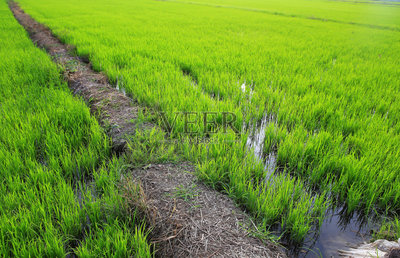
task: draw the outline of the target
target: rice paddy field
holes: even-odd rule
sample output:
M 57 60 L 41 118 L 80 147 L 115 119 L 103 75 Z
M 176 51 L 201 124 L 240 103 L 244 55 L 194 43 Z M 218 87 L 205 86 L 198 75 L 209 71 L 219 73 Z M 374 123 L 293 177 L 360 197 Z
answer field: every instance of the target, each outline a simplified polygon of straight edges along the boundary
M 20 7 L 35 19 L 49 27 L 54 34 L 64 42 L 76 46 L 76 54 L 89 59 L 94 69 L 105 73 L 111 82 L 140 104 L 163 114 L 173 127 L 169 135 L 182 155 L 197 165 L 197 174 L 204 182 L 227 194 L 252 216 L 259 227 L 266 235 L 275 234 L 286 245 L 302 246 L 320 234 L 321 226 L 335 211 L 345 218 L 356 218 L 373 229 L 373 237 L 400 239 L 400 3 L 395 1 L 263 0 L 164 0 L 73 0 L 65 1 L 43 0 L 19 0 Z M 62 254 L 62 243 L 80 238 L 73 233 L 90 218 L 91 224 L 90 236 L 77 250 L 84 256 L 87 252 L 100 250 L 104 237 L 114 237 L 121 244 L 109 248 L 117 253 L 131 251 L 150 255 L 145 232 L 135 220 L 126 218 L 114 210 L 106 221 L 102 220 L 101 202 L 118 208 L 121 200 L 114 182 L 119 179 L 118 160 L 106 166 L 109 149 L 107 138 L 82 101 L 71 96 L 60 78 L 58 69 L 43 52 L 35 48 L 13 18 L 4 0 L 1 4 L 0 73 L 0 111 L 2 115 L 0 127 L 0 163 L 3 183 L 0 189 L 2 194 L 0 231 L 3 256 L 18 249 L 29 255 L 32 249 L 43 255 L 41 247 L 50 245 L 54 254 Z M 192 123 L 188 134 L 186 112 L 215 112 L 217 132 L 210 134 L 202 122 Z M 92 176 L 105 192 L 94 199 L 88 188 L 83 193 L 83 204 L 73 199 L 73 194 L 86 176 Z M 225 129 L 223 111 L 236 118 L 232 128 Z M 209 139 L 194 145 L 193 138 Z M 164 121 L 158 116 L 157 121 L 167 131 Z
M 90 115 L 89 109 L 83 101 L 72 96 L 66 84 L 61 78 L 59 69 L 44 52 L 34 46 L 23 29 L 14 18 L 5 1 L 0 1 L 0 62 L 0 168 L 1 174 L 0 197 L 0 257 L 64 257 L 73 252 L 82 257 L 116 256 L 121 257 L 135 256 L 144 257 L 151 255 L 150 246 L 147 242 L 143 223 L 128 212 L 122 194 L 116 186 L 120 177 L 122 164 L 116 159 L 108 160 L 110 148 L 108 139 L 94 117 Z

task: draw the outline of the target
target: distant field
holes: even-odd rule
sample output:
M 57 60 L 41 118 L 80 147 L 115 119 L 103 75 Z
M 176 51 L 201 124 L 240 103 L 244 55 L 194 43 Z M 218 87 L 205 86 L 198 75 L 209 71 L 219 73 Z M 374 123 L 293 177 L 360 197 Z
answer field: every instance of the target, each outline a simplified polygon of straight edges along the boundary
M 367 217 L 374 213 L 396 219 L 400 213 L 400 102 L 400 7 L 398 2 L 356 1 L 282 1 L 200 0 L 196 1 L 108 0 L 77 0 L 63 1 L 41 0 L 20 0 L 21 7 L 40 22 L 44 23 L 62 40 L 77 47 L 78 54 L 89 58 L 94 68 L 107 74 L 112 82 L 143 104 L 165 113 L 172 124 L 175 111 L 224 111 L 234 113 L 238 119 L 235 124 L 239 128 L 267 119 L 261 157 L 276 156 L 276 166 L 271 176 L 262 163 L 247 155 L 246 142 L 249 130 L 242 134 L 239 141 L 232 141 L 236 136 L 233 132 L 211 135 L 219 144 L 192 145 L 186 142 L 180 146 L 187 158 L 197 163 L 199 176 L 214 187 L 227 193 L 250 212 L 264 229 L 272 230 L 278 227 L 293 241 L 299 243 L 311 232 L 318 230 L 328 208 L 344 207 L 347 215 L 357 211 Z M 182 137 L 184 130 L 184 119 L 177 119 L 172 137 Z M 400 229 L 394 229 L 396 235 L 400 233 Z
M 216 0 L 212 1 L 204 0 L 195 1 L 183 0 L 165 0 L 167 1 L 199 5 L 204 5 L 225 8 L 229 8 L 257 12 L 262 12 L 270 14 L 307 19 L 316 19 L 333 22 L 353 24 L 361 26 L 380 27 L 384 29 L 400 30 L 400 2 L 392 1 L 356 0 L 299 0 L 301 1 L 291 0 L 286 1 L 272 0 L 265 1 L 255 0 L 246 1 L 240 0 Z

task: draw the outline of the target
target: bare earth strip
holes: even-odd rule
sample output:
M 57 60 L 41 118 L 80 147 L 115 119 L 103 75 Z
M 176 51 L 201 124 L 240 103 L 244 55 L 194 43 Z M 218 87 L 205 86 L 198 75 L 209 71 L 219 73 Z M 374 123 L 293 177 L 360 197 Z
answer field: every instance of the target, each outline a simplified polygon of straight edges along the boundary
M 31 39 L 37 46 L 46 50 L 52 56 L 53 61 L 64 67 L 64 78 L 68 81 L 68 85 L 75 95 L 82 96 L 89 105 L 93 114 L 100 115 L 100 123 L 105 126 L 113 140 L 113 148 L 116 153 L 124 151 L 126 140 L 125 135 L 133 134 L 136 130 L 136 126 L 133 121 L 137 118 L 138 107 L 132 100 L 121 93 L 109 84 L 106 76 L 91 69 L 90 65 L 86 63 L 80 58 L 71 54 L 74 50 L 74 46 L 65 45 L 56 38 L 48 28 L 32 19 L 29 15 L 25 14 L 21 8 L 14 2 L 10 2 L 10 7 L 16 18 L 29 34 Z M 147 127 L 152 125 L 143 125 Z
M 183 163 L 178 165 L 166 164 L 149 165 L 142 169 L 132 171 L 132 177 L 125 180 L 124 187 L 129 188 L 133 180 L 139 182 L 143 189 L 143 198 L 148 210 L 149 220 L 152 225 L 151 241 L 157 245 L 157 256 L 164 257 L 286 257 L 281 248 L 269 242 L 250 236 L 249 233 L 257 230 L 249 217 L 235 205 L 231 199 L 199 182 L 193 174 L 194 168 L 189 164 Z M 54 61 L 65 68 L 64 75 L 73 93 L 83 97 L 90 106 L 93 113 L 100 111 L 99 119 L 102 125 L 110 129 L 108 133 L 112 138 L 115 152 L 125 152 L 126 136 L 133 135 L 137 128 L 135 121 L 140 107 L 132 100 L 108 84 L 106 76 L 91 69 L 90 65 L 80 58 L 71 54 L 72 47 L 62 44 L 51 32 L 47 27 L 38 23 L 22 11 L 16 3 L 10 1 L 10 7 L 19 23 L 26 29 L 34 43 L 39 47 L 43 48 L 52 56 Z M 145 124 L 138 129 L 150 128 L 155 125 Z

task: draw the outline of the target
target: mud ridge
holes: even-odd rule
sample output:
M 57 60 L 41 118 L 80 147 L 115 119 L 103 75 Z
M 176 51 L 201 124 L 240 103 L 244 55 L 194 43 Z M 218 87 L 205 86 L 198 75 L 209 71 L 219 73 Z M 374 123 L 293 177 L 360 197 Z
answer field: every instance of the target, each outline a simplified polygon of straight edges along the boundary
M 39 47 L 46 50 L 48 54 L 52 57 L 54 62 L 60 65 L 64 68 L 64 77 L 73 93 L 82 97 L 88 104 L 93 114 L 100 115 L 99 120 L 113 141 L 113 150 L 117 153 L 123 153 L 126 142 L 126 135 L 134 134 L 138 126 L 135 122 L 140 107 L 129 98 L 109 84 L 107 78 L 104 74 L 93 71 L 87 58 L 81 58 L 72 54 L 75 47 L 63 44 L 58 38 L 57 39 L 47 27 L 37 22 L 28 15 L 19 7 L 17 3 L 11 1 L 9 5 L 15 17 L 28 33 L 32 41 Z M 145 124 L 140 127 L 153 127 L 149 124 Z
M 194 167 L 188 163 L 179 164 L 150 164 L 141 169 L 130 170 L 130 175 L 123 180 L 128 185 L 135 181 L 141 185 L 152 230 L 149 240 L 156 245 L 156 255 L 160 257 L 287 257 L 282 249 L 273 243 L 251 236 L 251 232 L 258 232 L 257 228 L 248 215 L 235 205 L 231 199 L 201 183 L 194 174 Z M 89 61 L 75 56 L 71 54 L 72 46 L 68 46 L 60 42 L 47 27 L 37 22 L 28 15 L 14 2 L 9 2 L 10 8 L 19 22 L 29 34 L 32 41 L 39 47 L 45 49 L 52 58 L 54 62 L 64 67 L 64 76 L 71 90 L 74 94 L 82 97 L 88 103 L 92 113 L 96 114 L 102 126 L 107 129 L 108 135 L 112 138 L 114 151 L 121 154 L 125 152 L 128 136 L 132 137 L 137 129 L 146 130 L 155 126 L 149 123 L 141 124 L 137 122 L 138 113 L 140 106 L 108 83 L 107 77 L 103 74 L 92 70 Z

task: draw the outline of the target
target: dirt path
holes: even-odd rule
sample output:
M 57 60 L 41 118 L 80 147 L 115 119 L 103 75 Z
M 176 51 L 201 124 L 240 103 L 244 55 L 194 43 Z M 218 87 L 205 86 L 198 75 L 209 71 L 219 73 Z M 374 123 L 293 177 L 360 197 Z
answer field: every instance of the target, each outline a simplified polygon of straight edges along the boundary
M 148 165 L 143 169 L 131 171 L 131 176 L 143 186 L 143 197 L 148 208 L 150 219 L 154 228 L 151 235 L 151 241 L 157 245 L 157 255 L 161 257 L 286 257 L 282 249 L 271 243 L 250 236 L 248 232 L 256 230 L 249 217 L 243 212 L 226 196 L 202 184 L 192 173 L 195 169 L 189 164 L 184 163 L 179 165 L 165 164 Z M 132 100 L 108 84 L 108 80 L 103 74 L 93 71 L 88 63 L 84 60 L 71 54 L 72 47 L 62 44 L 51 32 L 48 28 L 38 23 L 22 11 L 16 3 L 10 1 L 10 7 L 19 23 L 26 29 L 32 40 L 37 46 L 45 49 L 55 62 L 65 67 L 64 75 L 73 93 L 83 97 L 89 105 L 93 114 L 100 111 L 100 123 L 108 129 L 108 134 L 113 138 L 113 149 L 118 153 L 125 152 L 126 135 L 132 135 L 137 128 L 144 129 L 154 127 L 150 124 L 136 124 L 137 114 L 140 107 Z M 126 179 L 124 185 L 129 186 L 133 179 Z
M 72 54 L 75 47 L 62 44 L 52 33 L 48 28 L 37 22 L 28 15 L 23 12 L 15 2 L 10 2 L 10 7 L 16 18 L 29 34 L 32 41 L 39 47 L 45 49 L 55 62 L 64 67 L 64 77 L 73 93 L 83 97 L 91 109 L 91 112 L 101 116 L 99 119 L 103 127 L 105 127 L 113 141 L 113 148 L 116 153 L 123 152 L 126 142 L 125 135 L 133 134 L 137 127 L 133 121 L 137 120 L 138 107 L 132 100 L 121 93 L 109 84 L 106 76 L 92 70 L 90 65 L 82 59 Z M 153 125 L 145 124 L 141 127 L 150 127 Z

